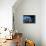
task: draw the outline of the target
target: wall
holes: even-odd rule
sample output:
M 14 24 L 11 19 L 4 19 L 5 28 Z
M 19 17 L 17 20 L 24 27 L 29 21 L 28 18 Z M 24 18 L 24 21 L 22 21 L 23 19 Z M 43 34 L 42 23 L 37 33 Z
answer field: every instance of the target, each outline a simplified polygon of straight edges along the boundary
M 41 25 L 42 23 L 41 27 L 42 25 L 41 36 L 42 40 L 41 38 L 42 42 L 42 46 L 46 46 L 46 0 L 42 0 L 41 3 L 42 3 L 41 6 L 41 13 L 42 17 L 41 15 L 42 18 L 41 23 L 42 21 Z
M 16 0 L 0 0 L 0 26 L 3 26 L 4 27 L 5 26 L 5 27 L 12 28 L 12 7 L 14 3 L 15 3 L 16 6 L 14 6 L 15 12 L 14 13 L 16 13 L 15 15 L 17 15 L 18 12 L 16 11 L 17 9 L 16 9 L 18 7 L 18 5 L 17 6 L 15 2 L 16 2 Z M 42 31 L 41 31 L 41 37 L 42 39 L 41 40 L 42 40 L 42 46 L 46 46 L 46 36 L 45 35 L 46 35 L 46 0 L 42 0 L 42 7 L 41 10 L 42 10 L 42 16 L 41 16 L 42 17 L 42 20 L 41 20 L 42 22 L 41 23 L 42 23 Z M 20 32 L 24 32 L 24 35 L 26 36 L 26 34 L 25 33 L 28 32 L 28 34 L 30 33 L 29 30 L 28 31 L 26 31 L 23 29 L 24 24 L 25 26 L 28 26 L 28 27 L 33 27 L 31 26 L 32 24 L 29 24 L 29 25 L 25 24 L 22 23 L 22 20 L 20 19 L 21 20 L 21 22 L 19 22 L 20 23 L 20 25 L 18 23 L 20 29 L 17 28 L 17 26 L 16 27 L 18 31 L 20 31 Z M 21 13 L 23 13 L 24 10 Z M 20 25 L 23 25 L 23 26 L 20 26 Z M 22 16 L 23 14 L 21 14 Z M 33 33 L 33 32 L 30 32 Z M 29 13 L 29 14 L 31 14 Z M 20 17 L 20 18 L 22 18 Z M 29 26 L 29 25 L 31 25 Z M 26 29 L 27 30 L 27 28 Z M 22 7 L 22 6 L 21 6 Z M 26 6 L 25 6 L 26 7 Z M 20 12 L 20 11 L 19 11 Z M 17 12 L 17 13 L 16 12 Z M 19 13 L 20 14 L 20 13 Z M 19 16 L 18 17 L 19 17 Z M 21 30 L 20 30 L 21 29 Z M 34 31 L 35 32 L 35 31 Z M 31 38 L 32 38 L 32 37 Z M 35 39 L 36 40 L 36 39 Z
M 36 44 L 36 46 L 41 46 L 41 1 L 39 0 L 23 0 L 23 1 L 18 4 L 19 3 L 15 3 L 17 4 L 17 6 L 15 5 L 13 6 L 13 10 L 14 18 L 15 30 L 16 30 L 17 28 L 18 32 L 22 32 L 23 33 L 23 37 L 26 38 L 34 40 Z M 24 24 L 23 21 L 23 15 L 36 15 L 36 23 L 34 24 Z M 20 1 L 21 1 L 22 0 L 20 0 Z
M 12 8 L 13 4 L 17 1 L 15 0 L 0 0 L 0 27 L 6 27 L 10 29 L 12 29 Z

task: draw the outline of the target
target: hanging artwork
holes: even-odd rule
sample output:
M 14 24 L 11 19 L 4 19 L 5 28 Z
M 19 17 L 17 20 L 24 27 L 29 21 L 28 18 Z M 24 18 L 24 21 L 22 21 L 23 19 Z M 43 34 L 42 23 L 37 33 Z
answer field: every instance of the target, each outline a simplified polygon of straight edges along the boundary
M 35 15 L 24 15 L 23 18 L 23 23 L 35 23 Z

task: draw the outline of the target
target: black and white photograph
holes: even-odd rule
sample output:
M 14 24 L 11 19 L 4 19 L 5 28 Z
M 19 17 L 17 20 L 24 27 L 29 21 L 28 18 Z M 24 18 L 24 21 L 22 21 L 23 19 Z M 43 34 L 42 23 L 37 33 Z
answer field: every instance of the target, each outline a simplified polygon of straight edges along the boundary
M 24 15 L 23 18 L 23 23 L 35 23 L 35 15 Z

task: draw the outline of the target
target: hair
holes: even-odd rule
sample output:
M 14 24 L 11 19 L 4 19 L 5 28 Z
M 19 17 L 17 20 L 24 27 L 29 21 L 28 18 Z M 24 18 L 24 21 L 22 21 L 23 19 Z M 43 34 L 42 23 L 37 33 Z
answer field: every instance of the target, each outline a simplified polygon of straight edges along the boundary
M 35 42 L 34 45 L 35 46 Z

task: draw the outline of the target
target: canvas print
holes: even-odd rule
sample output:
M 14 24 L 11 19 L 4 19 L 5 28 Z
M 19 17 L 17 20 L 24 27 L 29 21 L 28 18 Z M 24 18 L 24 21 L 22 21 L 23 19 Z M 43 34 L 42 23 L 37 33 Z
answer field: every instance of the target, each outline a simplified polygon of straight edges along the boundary
M 23 18 L 23 23 L 35 23 L 35 15 L 24 15 Z

